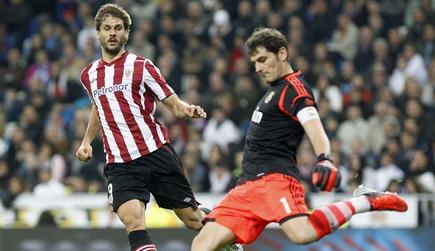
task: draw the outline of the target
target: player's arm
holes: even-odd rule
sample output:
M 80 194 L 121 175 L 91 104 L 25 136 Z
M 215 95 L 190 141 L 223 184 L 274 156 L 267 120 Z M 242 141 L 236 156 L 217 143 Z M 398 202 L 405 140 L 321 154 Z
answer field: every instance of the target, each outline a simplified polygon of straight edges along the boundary
M 333 188 L 339 186 L 341 180 L 341 176 L 338 170 L 333 163 L 329 156 L 331 151 L 330 147 L 330 143 L 322 124 L 318 113 L 315 107 L 307 106 L 299 111 L 297 114 L 298 119 L 302 125 L 312 145 L 317 156 L 318 161 L 312 175 L 312 183 L 324 191 L 332 191 Z
M 93 103 L 90 116 L 85 134 L 82 140 L 81 144 L 76 153 L 76 157 L 81 161 L 87 161 L 91 159 L 92 157 L 92 149 L 91 144 L 94 139 L 97 135 L 99 131 L 99 124 L 97 110 L 95 103 L 94 105 Z
M 330 149 L 330 143 L 322 124 L 318 113 L 315 107 L 309 106 L 304 108 L 298 112 L 297 116 L 311 142 L 315 153 L 318 157 L 320 154 L 330 154 L 331 150 Z
M 195 105 L 191 105 L 181 100 L 176 93 L 173 93 L 173 94 L 162 100 L 162 102 L 176 117 L 181 118 L 206 118 L 206 114 L 203 109 L 202 107 Z

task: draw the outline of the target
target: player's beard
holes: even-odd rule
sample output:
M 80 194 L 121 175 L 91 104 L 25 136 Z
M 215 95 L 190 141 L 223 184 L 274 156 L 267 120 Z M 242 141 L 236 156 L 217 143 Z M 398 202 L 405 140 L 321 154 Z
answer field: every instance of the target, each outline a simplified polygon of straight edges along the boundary
M 100 41 L 103 48 L 106 53 L 111 55 L 114 56 L 118 55 L 122 48 L 123 48 L 127 41 L 127 39 L 126 37 L 122 37 L 119 41 L 118 39 L 117 42 L 115 46 L 111 47 L 109 47 L 109 41 L 104 42 Z

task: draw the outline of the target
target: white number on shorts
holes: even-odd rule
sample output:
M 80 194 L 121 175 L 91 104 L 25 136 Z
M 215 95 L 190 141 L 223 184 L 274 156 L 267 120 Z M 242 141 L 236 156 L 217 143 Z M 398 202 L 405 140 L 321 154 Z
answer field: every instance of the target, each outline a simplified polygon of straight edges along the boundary
M 287 213 L 291 213 L 291 210 L 287 200 L 285 197 L 282 197 L 280 200 L 280 201 L 284 208 L 286 212 Z
M 110 204 L 113 204 L 113 195 L 112 191 L 113 193 L 113 187 L 111 182 L 108 186 L 108 191 L 109 195 L 108 199 Z

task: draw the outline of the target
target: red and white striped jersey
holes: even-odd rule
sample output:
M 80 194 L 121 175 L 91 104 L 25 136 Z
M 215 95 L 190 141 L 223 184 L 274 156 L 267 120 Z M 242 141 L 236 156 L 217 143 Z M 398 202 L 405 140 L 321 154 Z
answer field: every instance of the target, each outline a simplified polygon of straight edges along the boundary
M 168 85 L 158 69 L 150 60 L 125 52 L 121 57 L 111 63 L 107 63 L 100 59 L 92 63 L 83 69 L 80 79 L 90 98 L 97 108 L 106 156 L 106 163 L 120 163 L 132 160 L 148 154 L 170 142 L 167 129 L 154 117 L 156 106 L 156 99 L 161 100 L 174 93 L 173 89 Z

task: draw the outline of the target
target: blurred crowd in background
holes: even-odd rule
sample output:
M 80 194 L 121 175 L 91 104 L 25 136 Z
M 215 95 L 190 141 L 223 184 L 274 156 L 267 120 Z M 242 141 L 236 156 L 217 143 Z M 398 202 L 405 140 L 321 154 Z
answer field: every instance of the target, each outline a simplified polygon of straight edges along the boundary
M 291 65 L 301 71 L 315 94 L 320 115 L 331 141 L 334 162 L 343 175 L 339 192 L 351 192 L 361 183 L 377 189 L 403 193 L 435 193 L 435 0 L 306 0 L 237 0 L 120 0 L 115 2 L 127 9 L 134 20 L 126 50 L 150 59 L 157 65 L 169 84 L 186 102 L 203 105 L 209 116 L 204 120 L 181 121 L 160 106 L 155 114 L 169 129 L 173 145 L 179 156 L 195 192 L 224 192 L 231 188 L 240 172 L 244 140 L 252 112 L 268 86 L 255 75 L 244 47 L 244 41 L 257 26 L 276 28 L 286 34 Z M 41 195 L 56 195 L 81 192 L 94 193 L 107 191 L 102 172 L 105 160 L 101 138 L 93 143 L 94 157 L 90 162 L 79 162 L 74 155 L 85 132 L 90 112 L 90 102 L 79 81 L 81 69 L 101 56 L 93 20 L 96 10 L 107 1 L 53 0 L 7 0 L 0 3 L 0 197 L 4 207 L 9 208 L 20 193 L 29 192 Z M 304 140 L 297 154 L 298 163 L 308 191 L 314 191 L 310 185 L 310 171 L 317 161 L 308 140 Z

